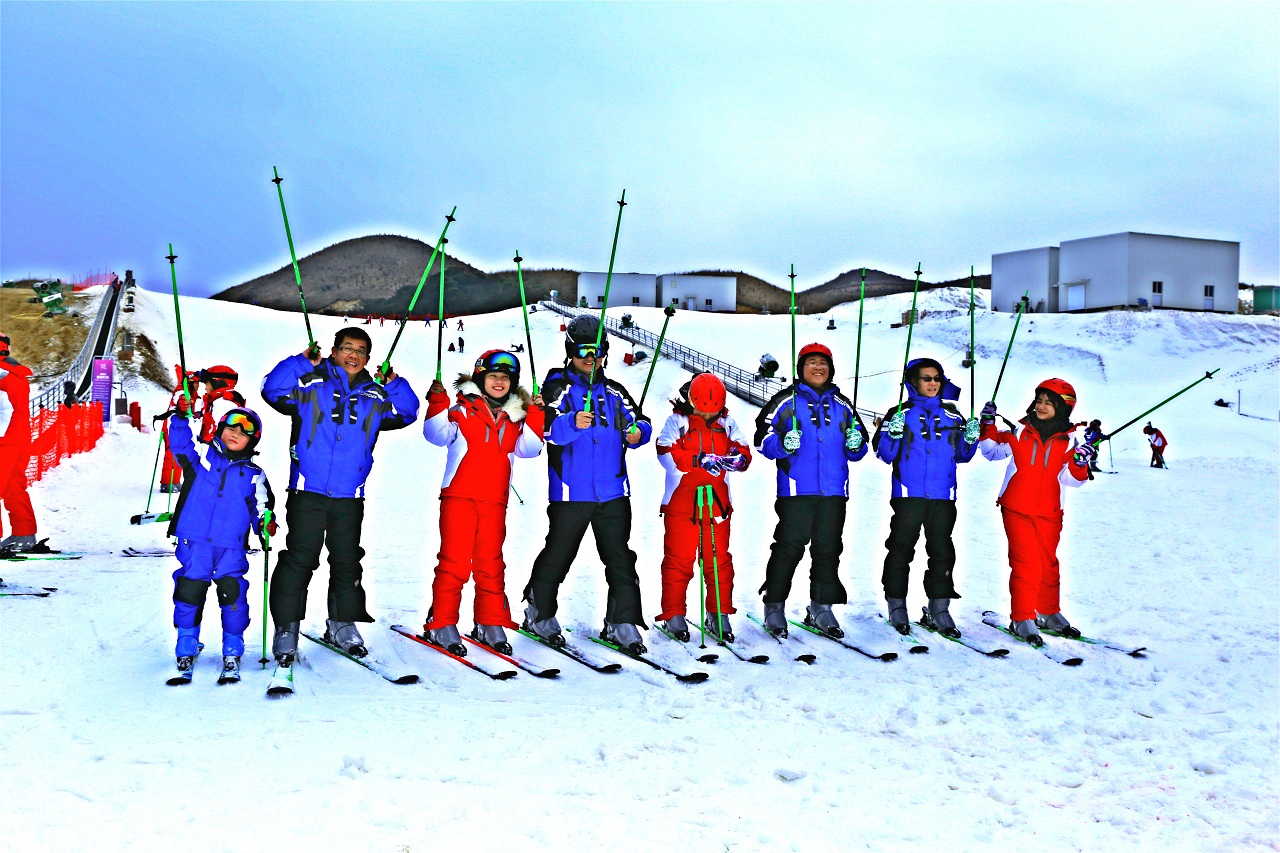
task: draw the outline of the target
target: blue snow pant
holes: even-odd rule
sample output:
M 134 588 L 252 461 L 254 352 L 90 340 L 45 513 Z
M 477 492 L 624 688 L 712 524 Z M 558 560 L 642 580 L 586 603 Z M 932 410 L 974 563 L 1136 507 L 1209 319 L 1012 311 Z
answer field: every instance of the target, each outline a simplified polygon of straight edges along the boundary
M 180 539 L 175 552 L 181 567 L 174 572 L 174 624 L 178 631 L 177 656 L 191 655 L 197 652 L 200 625 L 207 591 L 211 584 L 215 586 L 220 607 L 223 633 L 222 654 L 240 657 L 244 651 L 243 635 L 250 621 L 247 599 L 248 582 L 245 577 L 250 568 L 244 548 L 225 548 Z

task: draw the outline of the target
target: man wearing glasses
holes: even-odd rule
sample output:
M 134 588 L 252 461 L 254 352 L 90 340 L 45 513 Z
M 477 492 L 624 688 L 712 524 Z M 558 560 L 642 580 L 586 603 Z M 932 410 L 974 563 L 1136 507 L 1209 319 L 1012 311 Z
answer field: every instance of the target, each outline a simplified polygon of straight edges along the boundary
M 891 625 L 904 635 L 911 631 L 906 603 L 909 569 L 922 528 L 925 532 L 928 567 L 923 580 L 928 601 L 922 623 L 956 639 L 961 635 L 948 611 L 950 599 L 958 598 L 953 578 L 956 555 L 951 535 L 956 521 L 957 464 L 971 461 L 977 448 L 980 427 L 976 419 L 965 420 L 950 401 L 958 399 L 961 390 L 946 378 L 940 363 L 930 358 L 912 359 L 905 373 L 906 400 L 886 416 L 873 442 L 878 458 L 892 466 L 892 517 L 882 578 Z
M 308 583 L 319 564 L 321 549 L 327 545 L 330 571 L 326 639 L 358 658 L 368 654 L 355 623 L 375 621 L 366 611 L 362 574 L 360 538 L 364 507 L 364 485 L 373 463 L 373 450 L 380 431 L 404 428 L 416 420 L 420 403 L 408 382 L 389 368 L 385 376 L 371 377 L 366 369 L 371 355 L 371 339 L 361 328 L 349 327 L 338 332 L 328 358 L 322 359 L 318 345 L 284 359 L 264 379 L 261 392 L 268 405 L 293 419 L 290 443 L 291 468 L 285 519 L 287 537 L 271 580 L 270 603 L 275 629 L 273 652 L 278 662 L 289 666 L 296 654 L 300 621 L 305 614 Z

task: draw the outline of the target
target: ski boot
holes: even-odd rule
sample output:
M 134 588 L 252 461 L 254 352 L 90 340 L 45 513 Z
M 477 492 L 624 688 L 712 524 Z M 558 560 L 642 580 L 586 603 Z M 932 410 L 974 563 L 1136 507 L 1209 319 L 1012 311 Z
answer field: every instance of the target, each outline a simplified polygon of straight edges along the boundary
M 837 619 L 832 611 L 831 605 L 811 602 L 806 612 L 805 624 L 816 629 L 829 636 L 838 639 L 844 637 L 844 632 L 840 626 Z
M 779 638 L 788 638 L 788 624 L 785 611 L 785 602 L 774 603 L 764 602 L 764 620 L 763 624 L 766 631 L 773 636 Z
M 889 620 L 893 628 L 903 636 L 910 634 L 910 622 L 905 598 L 886 598 L 889 614 Z
M 708 633 L 718 640 L 727 643 L 734 643 L 735 637 L 727 614 L 708 612 L 704 621 L 704 625 Z
M 350 622 L 327 619 L 326 624 L 325 641 L 341 649 L 348 654 L 356 658 L 362 658 L 368 656 L 368 651 L 360 634 L 354 623 Z
M 658 624 L 667 632 L 681 642 L 686 643 L 690 641 L 691 636 L 685 615 L 677 614 Z
M 462 642 L 460 634 L 455 624 L 428 630 L 424 629 L 424 635 L 428 641 L 443 648 L 457 657 L 466 657 L 467 651 L 465 646 Z
M 642 641 L 642 638 L 636 625 L 628 623 L 612 623 L 606 622 L 602 631 L 600 637 L 608 642 L 612 643 L 633 654 L 642 655 L 647 652 L 647 648 Z
M 291 666 L 297 655 L 299 632 L 299 621 L 292 621 L 277 626 L 274 634 L 272 648 L 273 655 L 278 665 L 287 667 Z
M 935 599 L 931 598 L 923 611 L 921 622 L 925 627 L 930 628 L 947 637 L 955 639 L 959 639 L 962 635 L 948 611 L 950 599 Z
M 523 625 L 523 630 L 535 634 L 554 646 L 564 646 L 566 641 L 561 631 L 561 627 L 555 617 L 540 619 L 532 593 L 529 593 L 526 599 L 525 618 Z
M 1014 635 L 1022 639 L 1034 647 L 1038 648 L 1044 645 L 1043 639 L 1038 632 L 1035 620 L 1011 621 L 1009 629 Z
M 232 683 L 237 683 L 241 680 L 240 665 L 240 656 L 224 655 L 223 660 L 223 668 L 217 683 L 221 685 Z
M 26 535 L 24 536 L 12 535 L 0 542 L 0 552 L 12 554 L 26 553 L 34 550 L 37 544 L 35 535 Z
M 507 639 L 503 626 L 477 624 L 470 634 L 471 638 L 501 654 L 508 655 L 513 654 L 513 647 Z
M 1035 620 L 1036 626 L 1051 634 L 1070 639 L 1076 639 L 1081 636 L 1081 632 L 1072 626 L 1062 614 L 1058 613 L 1045 615 L 1039 613 Z

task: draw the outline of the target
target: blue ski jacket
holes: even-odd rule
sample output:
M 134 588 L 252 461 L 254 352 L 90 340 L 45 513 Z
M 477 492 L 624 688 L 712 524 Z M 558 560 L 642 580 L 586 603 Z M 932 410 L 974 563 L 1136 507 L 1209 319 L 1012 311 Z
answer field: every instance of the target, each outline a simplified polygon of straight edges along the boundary
M 626 465 L 626 452 L 649 443 L 653 427 L 623 386 L 605 378 L 603 369 L 598 369 L 589 389 L 589 377 L 567 366 L 550 370 L 541 387 L 545 405 L 544 435 L 548 446 L 549 496 L 550 501 L 603 502 L 631 495 Z M 587 429 L 579 429 L 575 422 L 576 414 L 584 410 L 589 391 L 596 420 Z M 640 430 L 641 440 L 635 445 L 626 444 L 626 432 L 633 424 Z
M 848 496 L 848 465 L 867 456 L 867 430 L 857 419 L 852 402 L 840 392 L 838 386 L 830 383 L 819 390 L 799 381 L 776 394 L 761 410 L 757 417 L 754 444 L 761 454 L 777 462 L 777 497 L 808 496 Z M 792 429 L 793 397 L 796 428 L 801 432 L 801 445 L 794 453 L 788 454 L 783 446 L 783 436 Z M 863 435 L 863 444 L 855 451 L 847 449 L 844 434 L 852 425 Z
M 909 382 L 904 381 L 906 401 L 885 415 L 885 422 L 900 408 L 905 410 L 904 434 L 896 440 L 884 432 L 882 423 L 874 442 L 877 457 L 892 467 L 892 498 L 909 497 L 936 500 L 955 500 L 957 492 L 957 465 L 972 460 L 977 449 L 977 443 L 967 444 L 963 439 L 965 419 L 949 401 L 958 399 L 961 390 L 943 375 L 942 389 L 937 397 L 921 396 Z M 922 360 L 914 360 L 907 366 L 909 370 Z
M 381 431 L 400 429 L 412 424 L 417 418 L 420 403 L 408 382 L 400 375 L 383 387 L 374 382 L 366 370 L 349 381 L 346 372 L 327 357 L 315 366 L 302 354 L 285 357 L 262 381 L 262 396 L 273 409 L 292 418 L 290 445 L 291 464 L 289 488 L 337 498 L 364 497 L 364 485 L 373 464 L 373 450 Z
M 246 449 L 240 458 L 232 458 L 217 435 L 203 448 L 204 455 L 196 448 L 189 419 L 176 413 L 168 422 L 168 435 L 171 452 L 184 471 L 183 486 L 169 531 L 181 540 L 191 543 L 202 543 L 221 548 L 247 550 L 249 531 L 261 536 L 263 515 L 267 509 L 274 509 L 274 497 L 264 471 L 251 458 L 254 454 Z

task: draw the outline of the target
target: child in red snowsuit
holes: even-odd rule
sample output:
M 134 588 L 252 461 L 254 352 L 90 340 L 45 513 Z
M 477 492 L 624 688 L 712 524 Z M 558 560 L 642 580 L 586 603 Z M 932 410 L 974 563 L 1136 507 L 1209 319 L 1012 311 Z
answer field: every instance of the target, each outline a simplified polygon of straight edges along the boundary
M 36 520 L 28 492 L 27 469 L 31 453 L 31 434 L 29 404 L 31 370 L 10 356 L 10 338 L 0 332 L 0 501 L 8 511 L 12 534 L 0 544 L 0 548 L 16 551 L 28 551 L 36 546 Z
M 466 652 L 457 628 L 463 584 L 474 574 L 475 585 L 473 638 L 506 654 L 511 652 L 504 628 L 516 628 L 505 592 L 505 566 L 502 551 L 506 530 L 506 511 L 513 457 L 532 458 L 541 453 L 544 416 L 541 396 L 531 397 L 519 384 L 519 361 L 509 352 L 489 350 L 476 361 L 473 375 L 461 374 L 455 384 L 458 394 L 452 408 L 442 382 L 435 381 L 428 392 L 424 434 L 429 443 L 448 448 L 439 515 L 441 542 L 432 590 L 432 604 L 424 629 L 429 640 L 462 657 Z
M 987 460 L 1011 458 L 997 501 L 1000 505 L 1009 548 L 1012 631 L 1034 645 L 1042 644 L 1037 627 L 1065 635 L 1080 635 L 1060 613 L 1060 568 L 1056 553 L 1063 525 L 1063 499 L 1066 487 L 1079 487 L 1088 477 L 1089 464 L 1096 452 L 1090 444 L 1078 444 L 1071 435 L 1075 428 L 1069 417 L 1077 399 L 1072 385 L 1054 377 L 1036 387 L 1035 398 L 1021 422 L 1022 432 L 1000 431 L 995 424 L 996 408 L 990 401 L 983 409 L 980 449 Z
M 1152 455 L 1149 467 L 1167 468 L 1163 454 L 1168 445 L 1168 441 L 1160 430 L 1149 422 L 1144 426 L 1143 431 L 1148 437 Z
M 690 636 L 686 615 L 686 594 L 697 562 L 701 559 L 706 589 L 706 631 L 730 643 L 734 639 L 728 615 L 737 612 L 732 603 L 733 561 L 729 551 L 731 500 L 725 472 L 745 470 L 752 460 L 748 440 L 725 408 L 726 392 L 722 381 L 712 373 L 701 373 L 684 386 L 656 442 L 657 455 L 666 472 L 666 486 L 661 508 L 665 529 L 660 622 L 667 632 L 686 642 Z

